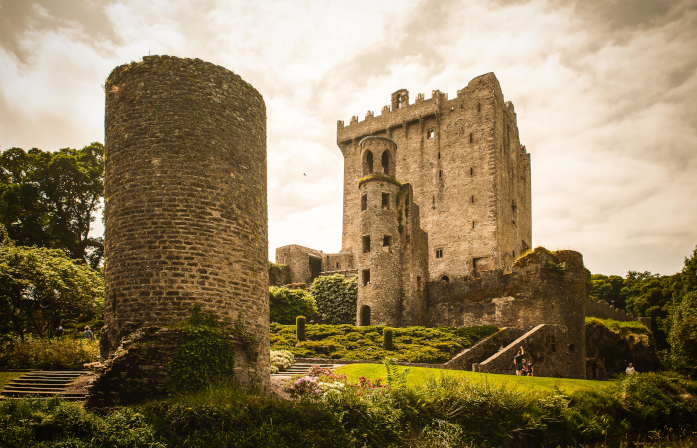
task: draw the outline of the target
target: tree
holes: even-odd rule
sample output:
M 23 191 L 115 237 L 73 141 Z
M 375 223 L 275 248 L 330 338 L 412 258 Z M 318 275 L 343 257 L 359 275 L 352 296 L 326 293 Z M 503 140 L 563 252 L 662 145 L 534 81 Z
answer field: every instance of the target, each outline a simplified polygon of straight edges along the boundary
M 669 340 L 671 347 L 671 358 L 673 366 L 676 370 L 691 374 L 697 374 L 697 291 L 691 291 L 685 295 L 680 303 L 674 307 L 671 316 L 671 326 Z
M 297 316 L 305 316 L 309 319 L 312 319 L 316 313 L 315 299 L 307 292 L 300 289 L 291 289 L 284 287 L 278 287 L 272 286 L 269 288 L 270 308 L 270 322 L 274 322 L 286 325 L 294 325 Z
M 29 331 L 41 337 L 51 337 L 54 328 L 64 321 L 83 322 L 101 314 L 103 308 L 104 280 L 95 269 L 69 258 L 65 251 L 40 247 L 29 247 L 17 246 L 7 236 L 6 230 L 0 226 L 0 310 L 22 340 Z
M 90 227 L 100 206 L 103 195 L 104 148 L 102 144 L 95 142 L 79 150 L 66 148 L 53 153 L 34 148 L 26 152 L 19 148 L 11 148 L 3 152 L 0 158 L 0 223 L 5 226 L 10 237 L 21 246 L 37 246 L 64 250 L 74 259 L 82 259 L 94 267 L 100 264 L 103 254 L 103 238 L 89 238 Z
M 590 296 L 597 301 L 604 301 L 620 309 L 625 309 L 626 307 L 625 298 L 620 294 L 624 285 L 624 279 L 620 276 L 615 275 L 607 276 L 600 274 L 594 274 L 591 276 L 592 286 Z
M 357 294 L 358 288 L 357 277 L 347 280 L 341 275 L 337 274 L 332 276 L 320 276 L 315 279 L 309 291 L 315 299 L 319 316 L 324 324 L 354 324 L 356 320 L 357 306 Z

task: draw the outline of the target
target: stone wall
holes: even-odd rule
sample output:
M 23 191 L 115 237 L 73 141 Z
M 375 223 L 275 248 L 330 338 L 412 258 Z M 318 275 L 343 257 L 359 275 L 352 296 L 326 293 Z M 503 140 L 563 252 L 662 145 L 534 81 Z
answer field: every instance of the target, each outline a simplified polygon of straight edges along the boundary
M 164 325 L 185 319 L 195 301 L 221 318 L 235 321 L 241 312 L 247 332 L 257 337 L 257 353 L 269 353 L 268 257 L 266 141 L 266 110 L 262 96 L 250 85 L 228 69 L 196 59 L 184 59 L 166 56 L 147 56 L 140 62 L 123 65 L 114 69 L 106 81 L 105 140 L 105 277 L 106 289 L 102 353 L 105 357 L 118 346 L 122 337 L 135 328 L 154 325 Z M 269 384 L 269 355 L 261 355 L 258 360 L 247 365 L 244 377 L 256 378 L 264 384 Z
M 283 286 L 292 283 L 292 279 L 290 266 L 285 264 L 281 264 L 273 263 L 269 262 L 269 286 Z
M 517 327 L 528 330 L 542 323 L 563 326 L 568 329 L 568 339 L 573 346 L 571 372 L 585 371 L 584 329 L 585 307 L 590 286 L 588 281 L 590 273 L 584 268 L 581 254 L 573 251 L 550 252 L 542 248 L 536 250 L 517 260 L 510 275 L 499 270 L 487 272 L 478 277 L 470 277 L 449 282 L 430 282 L 427 289 L 427 326 L 447 325 L 454 326 L 495 325 L 501 327 Z
M 519 349 L 523 346 L 526 361 L 532 359 L 535 376 L 548 377 L 585 378 L 585 363 L 579 366 L 577 362 L 578 354 L 575 350 L 569 350 L 572 341 L 565 326 L 540 324 L 516 340 L 507 347 L 482 363 L 473 364 L 473 371 L 485 373 L 508 374 L 515 374 L 514 359 Z
M 359 255 L 360 195 L 355 183 L 365 174 L 366 159 L 358 143 L 366 136 L 381 136 L 391 138 L 397 145 L 392 176 L 414 187 L 414 201 L 421 206 L 421 226 L 429 236 L 429 274 L 431 281 L 445 276 L 453 278 L 472 274 L 476 262 L 487 269 L 499 268 L 508 271 L 516 257 L 532 246 L 531 237 L 530 156 L 520 144 L 514 107 L 504 101 L 499 84 L 492 72 L 474 79 L 451 100 L 437 89 L 427 101 L 419 94 L 414 104 L 409 104 L 409 93 L 403 89 L 392 95 L 392 109 L 388 105 L 378 117 L 369 113 L 361 123 L 355 116 L 347 127 L 339 120 L 337 130 L 337 142 L 344 157 L 344 187 L 342 251 Z M 380 168 L 380 160 L 376 159 L 376 170 Z M 436 258 L 436 251 L 442 251 L 442 256 Z
M 514 327 L 505 327 L 496 333 L 480 341 L 470 348 L 463 351 L 455 356 L 443 366 L 450 369 L 471 371 L 473 364 L 486 360 L 499 352 L 500 347 L 506 347 L 521 336 L 527 332 L 523 329 Z
M 617 374 L 624 372 L 629 363 L 633 363 L 634 368 L 640 372 L 654 371 L 660 369 L 660 362 L 649 334 L 643 334 L 627 329 L 623 332 L 619 329 L 613 331 L 601 323 L 591 322 L 585 326 L 585 337 L 587 361 L 586 366 L 586 377 L 589 379 L 604 380 Z
M 636 321 L 640 319 L 647 319 L 645 318 L 638 318 L 631 314 L 626 313 L 626 311 L 615 308 L 614 306 L 602 301 L 597 301 L 590 297 L 589 297 L 586 304 L 586 316 L 604 319 L 609 319 L 628 322 L 629 321 Z M 650 328 L 650 317 L 649 320 L 649 324 L 648 328 Z M 641 322 L 645 324 L 645 321 Z
M 285 264 L 290 266 L 292 283 L 305 283 L 309 287 L 322 270 L 321 266 L 322 260 L 322 251 L 309 248 L 293 244 L 277 248 L 275 258 L 277 264 Z

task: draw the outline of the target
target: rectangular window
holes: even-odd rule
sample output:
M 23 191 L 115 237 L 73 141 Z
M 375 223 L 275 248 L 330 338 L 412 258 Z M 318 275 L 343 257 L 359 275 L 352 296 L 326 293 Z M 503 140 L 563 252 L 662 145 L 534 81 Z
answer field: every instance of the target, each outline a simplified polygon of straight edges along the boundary
M 439 178 L 442 178 L 443 177 L 443 173 L 442 170 L 439 170 Z
M 574 344 L 569 344 L 569 352 L 573 352 L 575 351 L 575 347 Z
M 382 208 L 385 209 L 389 209 L 389 193 L 382 193 Z
M 474 196 L 473 194 L 471 197 L 471 202 L 473 205 L 475 201 Z
M 443 249 L 436 249 L 436 258 L 438 259 L 443 258 Z
M 367 193 L 366 195 L 362 195 L 361 200 L 361 210 L 363 211 L 367 209 Z
M 474 172 L 473 168 L 471 166 L 470 171 L 470 175 L 473 176 Z
M 473 220 L 472 225 L 473 230 L 475 227 L 475 223 Z
M 473 143 L 473 133 L 470 133 L 469 136 L 469 143 Z
M 421 291 L 421 277 L 419 276 L 417 276 L 417 290 Z
M 336 269 L 340 269 L 340 263 L 337 262 L 336 265 Z
M 368 269 L 362 271 L 362 282 L 363 286 L 366 286 L 370 284 L 370 270 Z
M 362 237 L 363 247 L 363 253 L 369 253 L 371 249 L 371 239 L 369 235 L 367 235 Z
M 386 234 L 383 238 L 383 247 L 387 247 L 391 246 L 391 236 L 387 235 Z
M 435 135 L 435 134 L 434 130 L 428 130 L 427 133 L 427 139 L 433 139 Z

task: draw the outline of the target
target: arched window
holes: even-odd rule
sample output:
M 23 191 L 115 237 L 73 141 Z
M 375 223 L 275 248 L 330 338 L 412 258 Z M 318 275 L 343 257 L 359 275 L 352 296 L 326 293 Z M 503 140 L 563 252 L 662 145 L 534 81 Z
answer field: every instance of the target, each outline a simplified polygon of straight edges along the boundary
M 364 156 L 363 169 L 363 176 L 374 173 L 373 172 L 373 155 L 371 151 L 370 150 L 366 150 L 366 152 Z
M 367 326 L 371 325 L 371 311 L 369 306 L 366 305 L 362 307 L 361 312 L 361 320 L 360 325 L 363 326 Z
M 389 175 L 390 174 L 389 169 L 389 155 L 388 151 L 384 151 L 382 155 L 382 161 L 383 173 L 387 175 Z
M 443 275 L 441 278 L 441 281 L 445 282 L 449 282 L 449 277 L 447 275 Z

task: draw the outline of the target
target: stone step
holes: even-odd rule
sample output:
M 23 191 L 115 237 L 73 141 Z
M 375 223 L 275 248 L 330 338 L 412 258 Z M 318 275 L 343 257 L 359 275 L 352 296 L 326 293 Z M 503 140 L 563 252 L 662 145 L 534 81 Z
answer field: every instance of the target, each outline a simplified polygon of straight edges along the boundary
M 93 373 L 88 371 L 34 371 L 15 379 L 4 387 L 0 393 L 3 398 L 8 398 L 34 397 L 47 398 L 58 396 L 71 401 L 83 400 L 88 396 L 85 394 L 71 394 L 66 392 L 70 384 L 79 377 L 86 374 L 93 375 Z
M 65 385 L 48 385 L 34 384 L 30 385 L 22 384 L 15 384 L 11 383 L 11 384 L 5 386 L 4 391 L 25 390 L 50 391 L 62 391 L 66 389 Z

